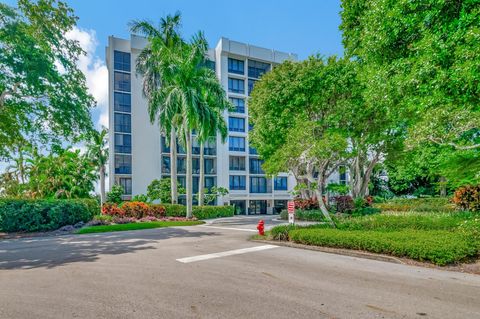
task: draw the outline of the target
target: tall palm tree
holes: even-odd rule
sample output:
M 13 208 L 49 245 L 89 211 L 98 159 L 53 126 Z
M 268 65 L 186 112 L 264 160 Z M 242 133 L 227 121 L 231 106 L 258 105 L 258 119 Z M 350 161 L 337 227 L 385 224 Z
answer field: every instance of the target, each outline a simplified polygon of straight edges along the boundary
M 87 147 L 87 157 L 93 162 L 94 166 L 98 169 L 100 180 L 100 194 L 101 204 L 105 203 L 105 188 L 106 166 L 108 159 L 109 155 L 108 144 L 108 131 L 105 127 L 100 132 L 96 131 L 92 134 L 88 142 Z
M 178 199 L 177 162 L 177 139 L 176 128 L 179 116 L 179 111 L 177 105 L 170 103 L 166 104 L 159 98 L 158 93 L 162 85 L 167 85 L 172 73 L 168 71 L 170 53 L 183 45 L 183 42 L 178 31 L 180 26 L 181 14 L 178 12 L 173 15 L 168 15 L 160 20 L 158 29 L 146 20 L 135 20 L 130 23 L 130 28 L 132 33 L 144 36 L 148 39 L 148 44 L 141 52 L 136 61 L 136 70 L 143 78 L 143 93 L 148 101 L 148 110 L 151 123 L 158 122 L 161 131 L 165 136 L 170 149 L 170 159 L 171 191 L 172 203 L 177 203 Z

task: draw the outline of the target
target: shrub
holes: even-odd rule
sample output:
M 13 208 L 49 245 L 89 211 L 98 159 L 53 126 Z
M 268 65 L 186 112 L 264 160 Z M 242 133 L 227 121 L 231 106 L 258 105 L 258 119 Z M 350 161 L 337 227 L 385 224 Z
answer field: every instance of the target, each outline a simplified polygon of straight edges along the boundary
M 198 219 L 208 219 L 224 217 L 230 217 L 234 216 L 234 207 L 232 206 L 196 206 L 194 207 L 193 208 L 193 216 L 197 218 Z
M 110 203 L 114 203 L 119 204 L 122 202 L 122 196 L 124 193 L 123 187 L 119 185 L 113 185 L 110 192 L 107 192 L 106 197 L 106 201 Z
M 141 202 L 137 202 L 131 201 L 129 202 L 124 202 L 121 206 L 122 211 L 123 209 L 123 216 L 128 217 L 139 219 L 147 216 L 151 216 L 152 214 L 150 207 L 148 204 Z
M 439 265 L 443 265 L 460 261 L 468 257 L 472 257 L 477 255 L 478 246 L 475 241 L 466 239 L 462 234 L 448 231 L 420 231 L 408 229 L 394 232 L 368 231 L 349 231 L 334 229 L 295 229 L 288 232 L 289 239 L 294 242 L 311 245 L 334 247 L 365 250 L 377 253 L 382 253 L 389 254 L 401 257 L 407 257 L 422 261 L 430 261 Z
M 185 217 L 186 215 L 186 206 L 178 204 L 160 204 L 165 207 L 166 211 L 166 216 L 173 217 Z
M 309 199 L 296 199 L 294 200 L 295 208 L 297 209 L 308 210 L 315 209 L 319 209 L 319 207 L 318 202 L 316 198 L 311 198 Z
M 325 221 L 325 218 L 323 214 L 320 210 L 296 210 L 295 213 L 295 220 L 312 221 Z
M 95 199 L 66 199 L 36 200 L 14 199 L 2 199 L 0 202 L 0 229 L 7 232 L 11 232 L 24 231 L 29 232 L 54 230 L 66 225 L 73 225 L 81 221 L 88 222 L 100 209 Z
M 383 211 L 405 211 L 428 212 L 432 211 L 447 212 L 451 212 L 455 211 L 455 206 L 450 203 L 448 198 L 417 198 L 413 199 L 399 198 L 389 200 L 383 203 L 377 203 L 373 205 L 373 206 L 382 210 Z
M 298 226 L 289 224 L 290 225 L 282 225 L 276 226 L 271 229 L 269 233 L 269 235 L 273 240 L 284 241 L 288 241 L 289 239 L 289 231 L 293 230 L 297 228 L 297 227 Z
M 122 216 L 124 215 L 124 211 L 115 203 L 111 203 L 107 202 L 108 203 L 104 203 L 102 207 L 102 214 L 112 216 Z
M 166 209 L 165 205 L 157 204 L 150 204 L 151 215 L 157 218 L 162 218 L 166 217 Z
M 335 212 L 343 214 L 352 212 L 355 208 L 354 202 L 351 196 L 347 195 L 345 196 L 338 196 L 334 197 L 335 207 Z
M 284 220 L 288 220 L 288 211 L 284 209 L 282 211 L 281 209 L 280 215 L 280 219 Z
M 141 219 L 145 217 L 151 217 L 162 218 L 166 216 L 166 210 L 164 205 L 158 204 L 146 204 L 148 203 L 129 201 L 131 202 L 124 202 L 120 207 L 116 204 L 109 203 L 105 203 L 102 208 L 102 214 L 117 217 L 126 217 L 130 218 Z
M 362 207 L 364 208 L 359 208 L 354 210 L 351 214 L 352 217 L 364 216 L 381 213 L 381 210 L 377 208 L 371 207 Z
M 141 202 L 148 203 L 149 201 L 149 199 L 147 195 L 143 194 L 139 194 L 134 196 L 133 196 L 131 200 L 132 201 L 137 202 Z
M 471 211 L 476 212 L 480 211 L 480 185 L 473 186 L 469 185 L 467 186 L 461 187 L 456 190 L 454 194 L 453 201 L 458 208 L 463 210 L 467 210 Z

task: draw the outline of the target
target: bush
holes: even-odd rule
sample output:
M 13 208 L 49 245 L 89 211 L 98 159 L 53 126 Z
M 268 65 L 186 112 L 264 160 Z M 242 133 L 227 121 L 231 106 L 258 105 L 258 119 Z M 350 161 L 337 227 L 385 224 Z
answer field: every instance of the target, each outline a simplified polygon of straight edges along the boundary
M 194 206 L 193 209 L 193 216 L 197 218 L 198 219 L 208 219 L 224 217 L 230 217 L 234 216 L 234 207 L 232 206 Z
M 345 196 L 338 196 L 334 197 L 335 207 L 335 211 L 338 213 L 344 214 L 346 213 L 350 213 L 355 209 L 355 205 L 353 200 L 351 196 L 347 195 Z
M 116 204 L 109 203 L 105 203 L 102 208 L 102 214 L 120 218 L 124 217 L 128 218 L 141 219 L 147 217 L 152 217 L 161 218 L 166 216 L 166 210 L 163 205 L 151 204 L 146 204 L 148 203 L 129 201 L 131 202 L 124 202 L 120 207 Z
M 66 225 L 73 225 L 79 222 L 88 222 L 100 211 L 100 207 L 95 199 L 66 199 L 36 200 L 14 199 L 2 199 L 0 202 L 0 230 L 7 232 L 17 232 L 24 231 L 29 232 L 54 230 Z
M 401 198 L 397 198 L 384 202 L 386 203 L 377 203 L 373 205 L 373 206 L 382 210 L 383 211 L 405 211 L 428 212 L 434 211 L 445 212 L 452 212 L 456 210 L 454 205 L 450 203 L 448 198 L 419 198 L 411 199 Z
M 295 229 L 288 232 L 289 239 L 294 242 L 303 244 L 354 249 L 365 250 L 377 253 L 382 253 L 389 254 L 401 257 L 407 257 L 422 261 L 430 261 L 438 265 L 443 265 L 460 261 L 468 257 L 477 256 L 478 244 L 475 240 L 469 240 L 460 233 L 456 233 L 448 231 L 420 231 L 408 229 L 392 232 L 370 231 L 349 231 L 334 229 Z
M 377 214 L 381 213 L 381 210 L 377 208 L 371 207 L 365 207 L 361 208 L 358 208 L 354 210 L 351 214 L 352 217 L 366 216 L 368 215 Z
M 124 194 L 124 190 L 122 186 L 118 185 L 113 185 L 110 192 L 107 192 L 106 197 L 106 201 L 110 203 L 114 203 L 119 204 L 122 202 L 122 195 Z
M 456 190 L 454 194 L 453 201 L 458 208 L 463 210 L 467 210 L 475 212 L 480 212 L 480 185 L 472 186 L 471 184 L 467 186 L 461 187 Z
M 318 202 L 316 198 L 311 198 L 309 199 L 296 199 L 294 200 L 295 208 L 297 209 L 308 210 L 315 209 L 319 209 L 319 207 Z
M 165 207 L 166 211 L 166 216 L 171 217 L 185 217 L 186 215 L 186 206 L 178 204 L 160 204 Z
M 289 231 L 296 229 L 297 229 L 297 226 L 289 224 L 290 225 L 282 225 L 276 226 L 271 229 L 269 233 L 269 235 L 273 240 L 284 241 L 288 241 L 289 239 Z

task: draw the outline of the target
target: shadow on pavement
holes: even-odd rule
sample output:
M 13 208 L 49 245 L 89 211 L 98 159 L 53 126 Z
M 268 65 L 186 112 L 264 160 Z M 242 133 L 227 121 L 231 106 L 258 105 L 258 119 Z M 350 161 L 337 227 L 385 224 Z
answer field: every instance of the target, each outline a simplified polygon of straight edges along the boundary
M 116 255 L 135 252 L 136 251 L 156 249 L 152 244 L 171 238 L 187 238 L 209 236 L 217 236 L 220 234 L 213 232 L 189 231 L 178 228 L 163 228 L 161 229 L 156 229 L 137 231 L 105 233 L 100 234 L 76 235 L 58 237 L 10 240 L 0 241 L 0 270 L 16 269 L 51 268 L 75 262 L 92 262 L 97 260 L 100 255 Z

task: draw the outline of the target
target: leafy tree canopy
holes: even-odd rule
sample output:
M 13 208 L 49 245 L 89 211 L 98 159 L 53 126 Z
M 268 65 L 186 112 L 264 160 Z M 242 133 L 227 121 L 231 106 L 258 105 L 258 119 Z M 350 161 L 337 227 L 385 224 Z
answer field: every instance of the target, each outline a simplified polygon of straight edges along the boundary
M 2 3 L 0 7 L 0 155 L 5 156 L 12 152 L 11 145 L 24 145 L 28 143 L 58 141 L 62 138 L 74 140 L 92 129 L 89 110 L 95 103 L 93 97 L 88 94 L 84 74 L 76 67 L 76 61 L 79 55 L 84 54 L 77 41 L 67 39 L 64 35 L 76 25 L 77 18 L 65 2 L 53 0 L 40 0 L 34 1 L 18 0 L 18 6 L 14 8 Z

